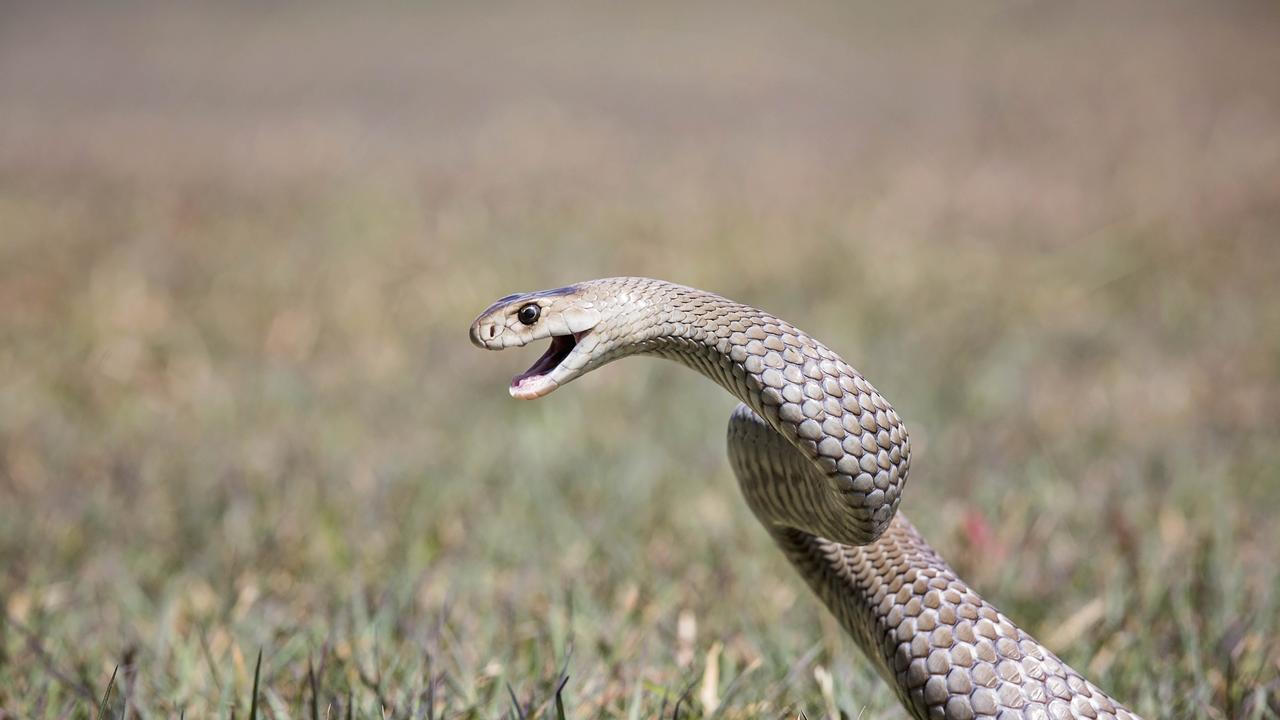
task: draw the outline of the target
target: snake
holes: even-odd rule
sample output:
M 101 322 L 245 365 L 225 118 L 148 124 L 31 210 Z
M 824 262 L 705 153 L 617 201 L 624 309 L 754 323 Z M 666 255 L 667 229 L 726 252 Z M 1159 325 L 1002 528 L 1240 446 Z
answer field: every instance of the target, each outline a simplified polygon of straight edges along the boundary
M 770 313 L 703 290 L 651 278 L 617 277 L 502 297 L 485 309 L 470 326 L 470 340 L 481 349 L 502 350 L 550 339 L 547 351 L 509 384 L 511 397 L 537 399 L 607 363 L 636 354 L 671 359 L 711 379 L 741 401 L 729 416 L 727 455 L 748 506 L 792 565 L 864 653 L 912 717 L 922 720 L 1105 718 L 1127 720 L 1139 717 L 1084 677 L 967 585 L 899 510 L 913 452 L 907 429 L 892 405 L 861 374 L 821 342 Z

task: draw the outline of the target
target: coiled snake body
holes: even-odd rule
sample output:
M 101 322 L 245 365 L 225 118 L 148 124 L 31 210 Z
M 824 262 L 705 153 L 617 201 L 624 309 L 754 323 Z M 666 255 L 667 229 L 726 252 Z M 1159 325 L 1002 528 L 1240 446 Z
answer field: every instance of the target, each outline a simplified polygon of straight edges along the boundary
M 487 308 L 470 327 L 472 342 L 495 351 L 550 337 L 551 347 L 529 370 L 513 379 L 509 391 L 517 398 L 534 399 L 612 360 L 639 353 L 673 359 L 711 378 L 742 401 L 731 415 L 728 433 L 728 456 L 749 506 L 797 570 L 863 650 L 914 718 L 1134 718 L 1138 717 L 1081 676 L 965 584 L 897 509 L 910 466 L 911 440 L 893 407 L 856 370 L 815 339 L 768 313 L 700 290 L 648 278 L 609 278 L 552 290 L 506 296 Z

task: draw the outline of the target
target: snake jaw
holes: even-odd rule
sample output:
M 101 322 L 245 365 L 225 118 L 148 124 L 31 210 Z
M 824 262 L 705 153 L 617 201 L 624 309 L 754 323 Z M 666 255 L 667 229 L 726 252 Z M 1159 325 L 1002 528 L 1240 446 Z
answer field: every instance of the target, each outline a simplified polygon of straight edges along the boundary
M 549 394 L 570 378 L 574 370 L 566 366 L 565 362 L 577 347 L 586 331 L 561 335 L 552 335 L 550 345 L 546 351 L 529 369 L 513 378 L 508 391 L 513 398 L 530 400 L 542 397 Z

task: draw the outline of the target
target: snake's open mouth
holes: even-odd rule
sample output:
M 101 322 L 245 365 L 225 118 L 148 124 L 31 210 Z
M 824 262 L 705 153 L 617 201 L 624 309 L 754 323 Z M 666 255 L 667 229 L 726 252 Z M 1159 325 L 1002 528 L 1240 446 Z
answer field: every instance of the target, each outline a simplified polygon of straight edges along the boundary
M 549 348 L 529 369 L 513 378 L 510 387 L 511 394 L 517 398 L 531 399 L 543 396 L 556 388 L 559 384 L 548 375 L 566 359 L 578 344 L 578 334 L 552 336 Z

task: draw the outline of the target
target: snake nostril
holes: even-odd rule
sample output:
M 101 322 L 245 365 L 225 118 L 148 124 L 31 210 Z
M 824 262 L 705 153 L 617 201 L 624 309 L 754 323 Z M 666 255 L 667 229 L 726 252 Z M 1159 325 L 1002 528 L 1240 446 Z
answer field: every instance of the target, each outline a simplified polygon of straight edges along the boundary
M 496 326 L 490 325 L 488 329 L 488 335 L 489 339 L 493 339 L 496 335 Z

